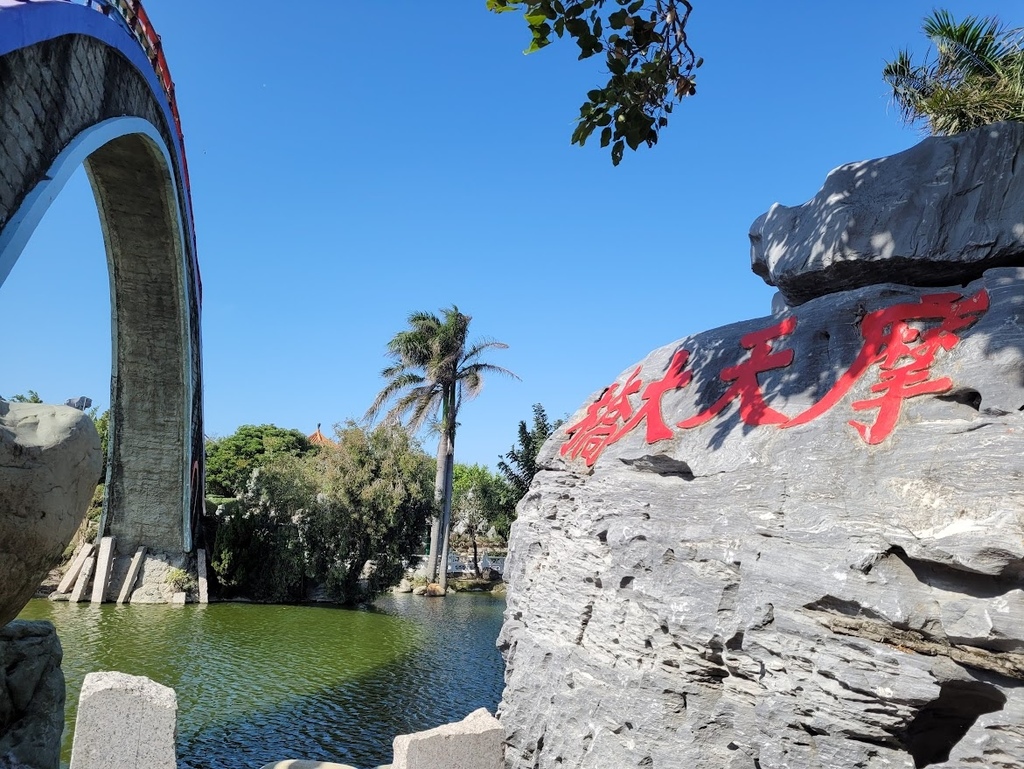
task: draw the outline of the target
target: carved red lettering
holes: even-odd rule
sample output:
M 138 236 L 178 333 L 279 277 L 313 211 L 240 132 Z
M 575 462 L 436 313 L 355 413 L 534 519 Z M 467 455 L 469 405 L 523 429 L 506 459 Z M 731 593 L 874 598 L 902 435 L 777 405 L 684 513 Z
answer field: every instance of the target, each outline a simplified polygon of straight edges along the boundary
M 791 316 L 772 327 L 747 334 L 740 338 L 740 345 L 751 351 L 749 358 L 734 366 L 723 369 L 719 377 L 724 381 L 733 383 L 715 403 L 702 413 L 678 423 L 679 427 L 687 429 L 704 424 L 720 413 L 734 400 L 739 399 L 739 414 L 744 423 L 753 426 L 785 423 L 788 417 L 772 409 L 765 403 L 757 377 L 761 372 L 789 366 L 795 357 L 792 349 L 777 351 L 772 350 L 772 341 L 791 333 L 796 328 L 797 318 Z
M 675 353 L 664 376 L 645 385 L 640 378 L 641 366 L 635 369 L 621 388 L 616 383 L 609 386 L 597 401 L 589 406 L 583 419 L 566 429 L 569 437 L 560 449 L 560 453 L 575 458 L 582 457 L 588 467 L 593 465 L 606 447 L 615 443 L 646 420 L 646 440 L 648 444 L 673 437 L 672 432 L 665 423 L 661 411 L 661 399 L 666 392 L 684 387 L 692 378 L 691 372 L 684 370 L 690 352 L 682 349 Z M 641 404 L 634 412 L 630 397 L 640 392 Z
M 904 400 L 918 395 L 948 392 L 954 385 L 949 377 L 930 379 L 932 366 L 939 349 L 950 350 L 961 340 L 956 332 L 973 324 L 990 307 L 987 291 L 983 289 L 969 297 L 954 293 L 942 293 L 923 296 L 919 302 L 894 305 L 865 315 L 860 324 L 864 345 L 851 366 L 821 400 L 782 426 L 786 428 L 807 423 L 826 412 L 842 399 L 871 366 L 879 365 L 879 379 L 870 389 L 879 396 L 852 402 L 854 411 L 878 410 L 871 423 L 849 421 L 867 444 L 879 444 L 892 432 L 899 418 Z M 921 331 L 910 322 L 940 324 Z

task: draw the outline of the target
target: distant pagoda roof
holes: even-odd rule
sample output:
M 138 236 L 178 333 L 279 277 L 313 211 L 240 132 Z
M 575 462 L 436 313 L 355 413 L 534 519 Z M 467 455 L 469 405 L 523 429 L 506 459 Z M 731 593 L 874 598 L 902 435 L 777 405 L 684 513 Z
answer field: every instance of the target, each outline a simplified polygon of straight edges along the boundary
M 335 445 L 335 442 L 321 433 L 321 423 L 318 423 L 316 431 L 307 437 L 312 445 Z

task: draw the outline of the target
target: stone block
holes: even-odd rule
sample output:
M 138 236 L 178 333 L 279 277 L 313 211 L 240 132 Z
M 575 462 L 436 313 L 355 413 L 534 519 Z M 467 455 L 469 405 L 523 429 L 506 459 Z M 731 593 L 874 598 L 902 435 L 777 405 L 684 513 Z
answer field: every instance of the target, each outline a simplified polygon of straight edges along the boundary
M 115 672 L 88 673 L 83 683 L 79 701 L 70 768 L 78 769 L 176 769 L 175 744 L 177 700 L 174 690 L 146 678 Z
M 395 737 L 393 769 L 492 769 L 504 769 L 503 748 L 504 733 L 500 723 L 485 709 L 481 708 L 471 713 L 462 721 L 445 725 L 426 731 Z
M 90 556 L 85 561 L 80 571 L 70 597 L 70 602 L 75 603 L 81 602 L 83 599 L 95 566 L 96 560 L 94 556 Z
M 209 599 L 207 569 L 207 561 L 205 549 L 197 549 L 197 571 L 199 602 L 201 604 L 209 604 Z
M 94 548 L 93 544 L 85 544 L 74 558 L 70 566 L 63 576 L 55 592 L 64 594 L 69 593 L 87 558 L 91 555 Z
M 187 602 L 187 597 L 188 597 L 186 592 L 176 592 L 172 594 L 169 603 L 173 605 L 185 605 Z
M 260 769 L 357 769 L 350 765 L 330 762 L 326 762 L 305 760 L 285 760 L 266 764 Z
M 110 575 L 113 557 L 114 537 L 103 537 L 100 541 L 91 597 L 91 603 L 96 604 L 103 603 Z
M 141 545 L 137 550 L 133 557 L 121 590 L 117 600 L 117 604 L 124 604 L 129 602 L 132 590 L 142 567 L 147 547 Z

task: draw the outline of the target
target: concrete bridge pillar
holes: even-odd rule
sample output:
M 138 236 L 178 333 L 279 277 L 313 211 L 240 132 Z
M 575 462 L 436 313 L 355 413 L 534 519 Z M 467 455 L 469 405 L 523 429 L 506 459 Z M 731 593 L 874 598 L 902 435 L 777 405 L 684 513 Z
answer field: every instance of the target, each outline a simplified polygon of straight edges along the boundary
M 171 565 L 180 566 L 195 546 L 203 504 L 203 453 L 199 275 L 181 135 L 166 91 L 142 47 L 115 18 L 69 2 L 8 3 L 0 0 L 0 285 L 6 277 L 36 225 L 71 174 L 84 164 L 94 193 L 104 234 L 111 289 L 113 359 L 107 499 L 100 533 L 114 536 L 119 557 L 128 558 L 141 546 Z

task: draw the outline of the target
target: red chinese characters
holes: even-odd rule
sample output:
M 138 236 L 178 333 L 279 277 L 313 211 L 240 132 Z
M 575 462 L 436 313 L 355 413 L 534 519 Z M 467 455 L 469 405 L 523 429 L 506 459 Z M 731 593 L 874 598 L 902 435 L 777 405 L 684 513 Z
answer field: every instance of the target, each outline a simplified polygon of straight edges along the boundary
M 721 380 L 733 383 L 715 403 L 702 413 L 678 423 L 679 427 L 687 429 L 702 425 L 717 415 L 733 400 L 739 399 L 739 412 L 743 422 L 751 426 L 786 423 L 788 417 L 772 409 L 765 403 L 757 377 L 758 373 L 788 366 L 793 361 L 794 353 L 792 349 L 773 351 L 771 341 L 789 334 L 795 329 L 797 321 L 795 317 L 789 317 L 772 327 L 747 334 L 740 338 L 741 346 L 751 351 L 748 359 L 734 366 L 723 369 L 720 374 Z
M 896 425 L 904 400 L 918 395 L 948 392 L 954 385 L 949 377 L 931 379 L 930 369 L 940 348 L 949 352 L 959 341 L 957 332 L 973 324 L 990 307 L 987 291 L 983 289 L 969 297 L 954 293 L 941 293 L 923 296 L 919 302 L 894 305 L 865 315 L 860 325 L 864 344 L 855 361 L 824 397 L 813 406 L 782 426 L 789 427 L 807 423 L 832 408 L 873 365 L 879 365 L 879 381 L 870 388 L 878 396 L 851 403 L 855 411 L 878 410 L 872 423 L 849 421 L 867 444 L 879 444 L 890 434 Z M 910 323 L 939 323 L 922 331 Z
M 661 399 L 665 392 L 683 387 L 691 381 L 692 373 L 684 369 L 690 352 L 682 348 L 674 354 L 664 378 L 645 384 L 639 378 L 641 367 L 635 369 L 621 388 L 616 384 L 609 386 L 598 400 L 589 407 L 584 418 L 567 429 L 569 438 L 561 448 L 560 453 L 575 458 L 582 457 L 588 467 L 594 465 L 604 448 L 616 442 L 646 419 L 646 442 L 651 443 L 672 437 L 672 432 L 665 423 L 661 411 Z M 642 404 L 635 411 L 629 397 L 639 392 Z
M 794 332 L 798 322 L 794 315 L 772 326 L 742 336 L 739 342 L 749 353 L 745 360 L 721 370 L 718 377 L 730 386 L 709 408 L 676 424 L 687 430 L 707 423 L 737 400 L 740 419 L 749 426 L 772 425 L 785 428 L 806 424 L 834 408 L 873 367 L 878 367 L 878 379 L 870 388 L 871 396 L 849 404 L 854 412 L 875 412 L 873 417 L 848 421 L 867 444 L 879 444 L 891 434 L 899 420 L 904 400 L 920 395 L 948 392 L 954 385 L 949 377 L 932 378 L 931 368 L 940 350 L 950 351 L 960 342 L 959 332 L 975 323 L 989 308 L 988 292 L 983 289 L 970 296 L 949 292 L 922 296 L 918 301 L 898 304 L 866 314 L 859 323 L 863 344 L 852 364 L 818 402 L 792 419 L 767 405 L 757 375 L 788 366 L 794 361 L 793 349 L 775 349 L 776 341 Z M 647 444 L 674 437 L 662 415 L 662 397 L 666 392 L 684 387 L 691 381 L 692 373 L 684 369 L 691 353 L 683 348 L 676 352 L 663 378 L 644 384 L 639 365 L 622 385 L 612 384 L 587 411 L 585 417 L 567 430 L 569 437 L 561 448 L 561 455 L 584 459 L 588 467 L 594 465 L 604 448 L 615 443 L 645 421 Z M 631 397 L 639 394 L 640 404 L 635 409 Z

